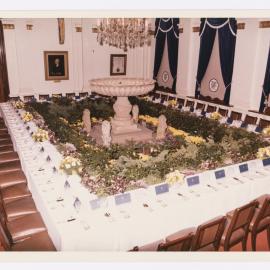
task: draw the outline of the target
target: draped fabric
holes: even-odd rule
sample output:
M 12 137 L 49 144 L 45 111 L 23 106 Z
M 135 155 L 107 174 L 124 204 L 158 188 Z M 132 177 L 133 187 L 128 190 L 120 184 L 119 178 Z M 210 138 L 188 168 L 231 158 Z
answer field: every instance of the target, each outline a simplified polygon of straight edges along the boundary
M 7 68 L 6 58 L 5 47 L 4 37 L 2 21 L 0 19 L 0 102 L 4 102 L 7 101 L 9 94 L 9 86 Z
M 236 38 L 237 24 L 235 19 L 231 18 L 202 18 L 200 28 L 200 47 L 198 67 L 197 72 L 195 93 L 195 97 L 198 98 L 200 94 L 200 88 L 201 82 L 204 76 L 207 69 L 213 48 L 215 37 L 218 30 L 219 44 L 220 63 L 221 67 L 223 80 L 225 85 L 226 89 L 223 102 L 225 104 L 229 104 L 231 85 L 232 76 L 233 72 L 233 68 L 235 48 Z
M 169 65 L 171 74 L 173 78 L 173 82 L 172 91 L 175 92 L 176 84 L 177 73 L 178 53 L 179 31 L 179 18 L 157 18 L 155 22 L 155 26 L 156 26 L 155 30 L 156 46 L 155 51 L 154 74 L 154 79 L 156 79 L 159 71 L 163 56 L 164 52 L 165 43 L 167 40 L 168 53 Z
M 267 101 L 270 91 L 270 46 L 269 48 L 268 57 L 266 69 L 265 76 L 264 80 L 262 93 L 260 105 L 259 111 L 262 112 L 264 112 L 265 107 L 267 107 Z

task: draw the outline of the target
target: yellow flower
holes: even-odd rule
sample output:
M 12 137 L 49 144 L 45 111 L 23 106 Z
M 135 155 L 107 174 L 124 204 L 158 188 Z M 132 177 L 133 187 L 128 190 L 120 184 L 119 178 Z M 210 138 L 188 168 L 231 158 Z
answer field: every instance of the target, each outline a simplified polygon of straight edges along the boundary
M 168 173 L 165 177 L 165 182 L 172 185 L 173 184 L 178 183 L 182 184 L 184 183 L 184 179 L 185 175 L 179 172 L 179 170 L 175 170 L 174 172 Z
M 269 157 L 270 157 L 270 146 L 262 148 L 259 148 L 257 154 L 257 158 L 262 159 Z
M 31 113 L 27 112 L 25 113 L 24 114 L 22 118 L 24 122 L 28 122 L 32 120 L 33 120 L 33 115 Z
M 268 126 L 264 128 L 262 132 L 264 134 L 262 135 L 269 136 L 270 134 L 270 126 Z
M 189 135 L 184 139 L 189 143 L 193 143 L 197 145 L 200 144 L 204 143 L 205 141 L 202 137 L 198 136 L 193 136 Z
M 139 159 L 143 161 L 147 161 L 151 158 L 150 157 L 149 155 L 144 155 L 146 154 L 139 153 Z
M 213 112 L 212 114 L 211 112 L 210 118 L 214 120 L 219 120 L 223 117 L 222 116 L 221 114 L 217 112 Z
M 60 120 L 66 124 L 70 124 L 69 123 L 65 118 L 61 117 L 59 117 Z
M 77 174 L 81 172 L 82 171 L 82 167 L 81 162 L 78 158 L 75 158 L 71 156 L 67 156 L 61 161 L 60 168 L 62 170 L 66 173 L 70 175 L 71 174 Z
M 45 130 L 38 128 L 38 129 L 32 136 L 32 137 L 35 141 L 42 142 L 48 140 L 49 138 L 48 132 Z
M 174 108 L 177 106 L 177 101 L 175 98 L 174 100 L 170 100 L 168 101 L 168 105 Z
M 169 125 L 168 129 L 172 134 L 174 137 L 179 136 L 184 137 L 188 136 L 188 133 L 181 130 L 179 130 L 170 126 Z

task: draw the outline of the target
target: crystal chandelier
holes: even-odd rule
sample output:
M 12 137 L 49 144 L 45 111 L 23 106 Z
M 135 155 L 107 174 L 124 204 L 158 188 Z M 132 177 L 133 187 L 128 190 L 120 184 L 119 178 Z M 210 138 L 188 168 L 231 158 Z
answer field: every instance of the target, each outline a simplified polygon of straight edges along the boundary
M 107 44 L 114 47 L 122 49 L 126 52 L 128 48 L 141 47 L 145 45 L 151 46 L 151 24 L 144 18 L 108 18 L 106 19 L 99 19 L 97 26 L 97 40 L 100 45 Z

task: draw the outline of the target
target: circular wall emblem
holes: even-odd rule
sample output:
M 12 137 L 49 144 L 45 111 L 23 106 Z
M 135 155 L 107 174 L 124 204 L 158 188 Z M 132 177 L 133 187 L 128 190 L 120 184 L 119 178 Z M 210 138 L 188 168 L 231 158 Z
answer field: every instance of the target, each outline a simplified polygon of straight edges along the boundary
M 162 75 L 162 78 L 163 82 L 167 82 L 169 79 L 169 75 L 167 71 L 164 71 Z
M 214 78 L 210 80 L 209 83 L 209 87 L 210 91 L 215 92 L 218 90 L 219 86 L 219 85 L 218 81 Z

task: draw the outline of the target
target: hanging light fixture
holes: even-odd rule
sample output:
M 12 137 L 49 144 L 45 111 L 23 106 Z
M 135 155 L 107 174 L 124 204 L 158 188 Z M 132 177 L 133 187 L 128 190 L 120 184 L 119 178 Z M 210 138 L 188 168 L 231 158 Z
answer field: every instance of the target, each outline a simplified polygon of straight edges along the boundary
M 122 49 L 126 52 L 130 48 L 141 47 L 145 45 L 151 46 L 151 25 L 146 18 L 108 18 L 106 19 L 98 19 L 97 28 L 97 41 L 100 45 L 107 44 L 107 45 Z

